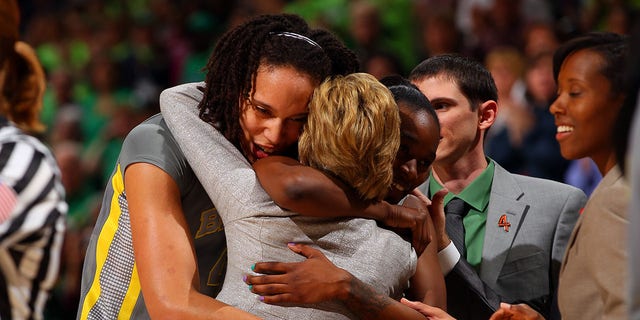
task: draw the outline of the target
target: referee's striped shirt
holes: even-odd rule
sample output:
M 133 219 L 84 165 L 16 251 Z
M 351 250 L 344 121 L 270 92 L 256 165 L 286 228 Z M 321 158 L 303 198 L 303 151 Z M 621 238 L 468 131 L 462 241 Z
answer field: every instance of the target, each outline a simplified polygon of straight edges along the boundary
M 0 117 L 0 319 L 41 319 L 48 295 L 57 278 L 64 232 L 67 207 L 59 170 L 55 160 L 48 149 L 37 139 L 22 132 L 5 119 Z

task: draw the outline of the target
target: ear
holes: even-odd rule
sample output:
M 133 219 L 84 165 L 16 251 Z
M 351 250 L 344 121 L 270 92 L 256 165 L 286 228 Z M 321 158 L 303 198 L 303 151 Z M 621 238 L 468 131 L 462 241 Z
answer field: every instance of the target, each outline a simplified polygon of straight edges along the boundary
M 478 128 L 482 130 L 487 130 L 492 126 L 496 119 L 497 113 L 497 102 L 493 100 L 488 100 L 481 104 L 478 109 Z

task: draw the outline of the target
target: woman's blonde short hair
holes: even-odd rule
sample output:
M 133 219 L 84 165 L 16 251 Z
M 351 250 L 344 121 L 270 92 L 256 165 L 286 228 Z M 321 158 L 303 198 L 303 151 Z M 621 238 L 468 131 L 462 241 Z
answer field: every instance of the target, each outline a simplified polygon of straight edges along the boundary
M 390 91 L 373 76 L 363 73 L 355 73 L 345 76 L 338 76 L 325 80 L 315 91 L 310 103 L 308 121 L 299 141 L 299 156 L 302 163 L 329 173 L 340 179 L 354 189 L 365 200 L 380 200 L 384 198 L 392 181 L 393 165 L 400 142 L 400 120 L 398 108 Z

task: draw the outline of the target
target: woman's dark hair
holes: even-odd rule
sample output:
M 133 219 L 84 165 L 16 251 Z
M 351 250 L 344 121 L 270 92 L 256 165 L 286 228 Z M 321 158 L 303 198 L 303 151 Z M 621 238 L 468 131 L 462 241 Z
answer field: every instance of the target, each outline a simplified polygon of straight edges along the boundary
M 425 111 L 434 119 L 439 131 L 440 129 L 439 119 L 435 110 L 426 96 L 413 84 L 407 79 L 398 75 L 391 75 L 381 79 L 380 82 L 390 90 L 397 104 L 404 102 L 407 107 L 414 111 Z
M 625 74 L 627 58 L 629 51 L 628 36 L 606 32 L 591 32 L 586 34 L 576 37 L 566 42 L 559 47 L 554 54 L 553 61 L 553 66 L 554 78 L 557 82 L 561 66 L 568 56 L 575 52 L 588 49 L 601 55 L 604 61 L 600 73 L 606 77 L 611 83 L 612 94 L 624 94 L 626 87 Z
M 359 65 L 356 55 L 331 33 L 320 29 L 311 29 L 300 16 L 289 14 L 279 14 L 275 15 L 261 15 L 246 22 L 225 33 L 219 40 L 205 68 L 207 74 L 203 100 L 199 104 L 200 115 L 201 119 L 213 125 L 230 141 L 239 149 L 242 133 L 239 121 L 242 100 L 250 97 L 255 89 L 253 88 L 258 68 L 262 63 L 271 66 L 289 66 L 310 76 L 319 83 L 328 76 L 349 74 L 357 71 Z M 288 33 L 294 33 L 309 39 L 305 39 Z

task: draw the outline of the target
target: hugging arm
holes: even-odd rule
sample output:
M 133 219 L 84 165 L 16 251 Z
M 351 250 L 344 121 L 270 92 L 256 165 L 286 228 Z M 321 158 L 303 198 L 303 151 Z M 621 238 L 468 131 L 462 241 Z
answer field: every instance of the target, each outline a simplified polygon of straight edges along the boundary
M 407 293 L 408 297 L 414 300 L 421 301 L 427 305 L 437 307 L 443 310 L 447 310 L 446 290 L 444 280 L 438 259 L 437 252 L 437 240 L 429 243 L 426 249 L 419 257 L 415 274 L 411 279 L 411 283 Z M 443 210 L 443 199 L 447 192 L 443 191 L 435 194 L 431 201 L 422 199 L 411 195 L 407 196 L 402 206 L 421 208 L 427 207 L 429 211 Z M 429 234 L 435 234 L 435 230 L 430 215 L 427 215 L 429 229 Z
M 313 168 L 301 164 L 294 159 L 280 156 L 271 156 L 255 162 L 253 167 L 262 186 L 269 195 L 279 206 L 308 216 L 329 217 L 358 217 L 375 219 L 391 227 L 412 229 L 412 243 L 417 253 L 421 253 L 430 241 L 428 215 L 425 210 L 420 210 L 416 208 L 393 205 L 385 201 L 366 203 L 351 194 L 342 187 L 342 183 Z
M 277 304 L 282 303 L 312 303 L 329 300 L 337 300 L 342 302 L 355 314 L 368 319 L 424 319 L 423 312 L 412 305 L 402 304 L 379 292 L 355 278 L 346 271 L 335 266 L 319 251 L 310 247 L 299 244 L 289 244 L 290 249 L 306 257 L 305 261 L 294 263 L 266 262 L 256 263 L 254 271 L 266 275 L 256 276 L 247 276 L 246 282 L 251 285 L 254 293 L 261 295 L 264 302 Z M 436 242 L 431 242 L 418 260 L 417 272 L 411 280 L 410 295 L 428 305 L 419 305 L 433 311 L 447 315 L 442 309 L 446 309 L 446 296 L 444 282 L 437 258 Z M 445 193 L 441 193 L 434 197 L 434 205 L 429 207 L 442 209 L 442 199 Z M 425 204 L 409 201 L 404 204 L 418 208 Z M 427 306 L 432 304 L 435 308 Z
M 251 287 L 252 292 L 260 295 L 263 302 L 272 304 L 295 303 L 315 303 L 323 301 L 334 300 L 341 302 L 353 313 L 364 319 L 403 319 L 410 320 L 425 319 L 421 313 L 377 291 L 356 278 L 348 272 L 334 265 L 318 250 L 303 244 L 288 244 L 291 250 L 306 257 L 305 261 L 294 263 L 268 262 L 255 263 L 254 272 L 267 274 L 260 276 L 247 276 L 246 281 Z
M 259 319 L 243 311 L 234 308 L 198 292 L 198 271 L 194 249 L 190 239 L 188 226 L 181 207 L 180 192 L 176 183 L 169 174 L 154 165 L 146 163 L 135 163 L 127 167 L 124 177 L 130 216 L 135 258 L 141 287 L 149 315 L 155 319 L 226 319 L 230 317 L 237 319 Z
M 254 168 L 261 185 L 273 200 L 282 207 L 306 215 L 324 217 L 356 217 L 371 218 L 382 222 L 392 227 L 412 229 L 412 244 L 419 255 L 430 241 L 426 213 L 410 208 L 393 205 L 383 201 L 375 203 L 364 203 L 358 200 L 343 189 L 333 180 L 321 172 L 312 168 L 304 166 L 295 160 L 287 157 L 270 156 L 255 163 Z M 166 121 L 171 130 L 188 130 L 195 126 L 208 126 L 207 130 L 214 130 L 199 118 L 197 106 L 203 95 L 197 87 L 203 83 L 191 83 L 164 90 L 160 96 L 160 107 Z M 180 144 L 184 152 L 190 145 L 192 151 L 203 147 L 201 144 L 186 140 Z M 192 161 L 196 167 L 207 163 L 206 159 L 202 161 Z M 205 167 L 200 172 L 208 172 Z M 210 145 L 206 147 L 216 147 Z

